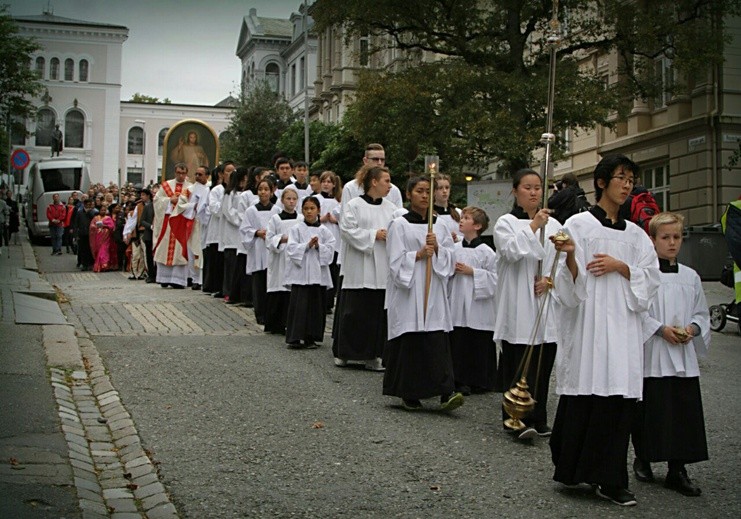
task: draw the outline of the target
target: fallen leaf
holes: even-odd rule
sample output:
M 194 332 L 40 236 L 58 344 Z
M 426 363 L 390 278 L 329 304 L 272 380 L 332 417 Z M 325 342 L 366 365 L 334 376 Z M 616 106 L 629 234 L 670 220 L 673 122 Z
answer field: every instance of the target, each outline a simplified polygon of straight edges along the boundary
M 311 427 L 314 429 L 323 429 L 324 427 L 324 423 L 320 421 L 317 421 L 313 423 Z
M 138 489 L 139 485 L 134 483 L 130 483 L 126 485 L 127 488 L 131 490 L 135 490 Z
M 15 458 L 11 457 L 9 460 L 10 465 L 15 466 L 19 465 L 19 461 Z

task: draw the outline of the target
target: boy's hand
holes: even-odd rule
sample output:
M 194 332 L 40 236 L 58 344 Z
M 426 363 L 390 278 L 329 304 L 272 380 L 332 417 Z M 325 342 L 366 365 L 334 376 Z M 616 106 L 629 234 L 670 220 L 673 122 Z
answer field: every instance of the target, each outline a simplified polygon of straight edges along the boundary
M 687 337 L 680 332 L 678 334 L 678 329 L 668 325 L 664 327 L 662 335 L 665 340 L 671 344 L 675 345 L 679 345 L 688 342 L 691 337 Z
M 455 272 L 458 273 L 466 275 L 472 275 L 475 273 L 474 272 L 473 268 L 466 264 L 460 262 L 456 262 L 455 268 Z

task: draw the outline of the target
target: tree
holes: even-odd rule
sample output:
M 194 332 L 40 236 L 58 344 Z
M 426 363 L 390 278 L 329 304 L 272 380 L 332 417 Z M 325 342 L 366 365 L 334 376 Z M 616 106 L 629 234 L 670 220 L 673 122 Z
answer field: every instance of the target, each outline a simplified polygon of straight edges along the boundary
M 164 98 L 161 102 L 158 97 L 154 97 L 143 94 L 137 92 L 133 94 L 130 100 L 132 102 L 142 103 L 161 104 L 171 104 L 171 100 L 168 98 Z
M 331 139 L 327 144 L 318 159 L 312 165 L 312 169 L 321 171 L 330 170 L 334 172 L 340 176 L 344 182 L 351 180 L 361 165 L 364 152 L 364 146 L 342 125 L 338 125 Z
M 461 0 L 349 0 L 343 1 L 317 0 L 311 12 L 319 32 L 330 26 L 345 26 L 349 37 L 371 34 L 375 51 L 391 46 L 405 50 L 415 66 L 381 72 L 375 81 L 365 74 L 355 95 L 361 106 L 350 110 L 347 121 L 349 131 L 365 142 L 373 135 L 383 136 L 385 143 L 403 143 L 409 158 L 413 152 L 411 142 L 417 140 L 420 154 L 423 147 L 436 148 L 447 167 L 482 166 L 496 160 L 508 171 L 532 162 L 531 153 L 545 129 L 549 54 L 546 40 L 553 1 Z M 628 114 L 632 99 L 650 99 L 664 89 L 676 94 L 689 92 L 698 78 L 707 77 L 708 67 L 722 62 L 722 49 L 728 38 L 723 17 L 740 13 L 739 0 L 561 0 L 560 20 L 568 20 L 567 33 L 557 49 L 556 103 L 553 115 L 555 133 L 568 128 L 576 131 L 601 125 L 612 127 Z M 608 77 L 597 66 L 589 66 L 587 58 L 614 52 L 619 64 L 616 76 Z M 662 72 L 656 69 L 655 60 L 670 57 L 676 81 L 662 83 Z M 420 50 L 435 54 L 436 61 L 419 65 Z M 373 116 L 389 125 L 373 124 Z
M 7 130 L 11 122 L 22 121 L 35 115 L 35 108 L 31 100 L 40 93 L 43 87 L 37 73 L 31 69 L 32 54 L 41 48 L 34 39 L 21 36 L 18 27 L 12 18 L 7 12 L 7 6 L 0 6 L 0 116 L 2 120 L 0 131 L 0 142 L 4 143 L 0 151 L 0 164 L 4 165 L 8 164 L 8 139 Z M 16 124 L 12 131 L 25 131 L 25 126 Z
M 326 124 L 320 121 L 311 121 L 309 125 L 309 162 L 311 166 L 320 156 L 329 143 L 339 131 L 339 127 L 331 124 Z M 298 121 L 293 122 L 286 132 L 281 136 L 278 142 L 278 149 L 294 160 L 304 160 L 304 121 Z
M 260 82 L 251 89 L 248 94 L 240 93 L 237 106 L 232 113 L 230 123 L 227 130 L 229 136 L 222 144 L 224 158 L 247 165 L 272 166 L 271 161 L 273 155 L 278 148 L 278 143 L 281 137 L 295 120 L 295 116 L 287 102 L 278 94 L 271 90 L 267 82 Z

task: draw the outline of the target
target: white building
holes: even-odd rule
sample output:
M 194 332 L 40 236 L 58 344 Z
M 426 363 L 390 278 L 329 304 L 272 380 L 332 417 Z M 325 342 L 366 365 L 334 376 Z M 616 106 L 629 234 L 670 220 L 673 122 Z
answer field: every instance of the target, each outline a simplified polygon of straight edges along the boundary
M 22 36 L 35 38 L 42 48 L 33 55 L 31 66 L 39 71 L 46 91 L 34 101 L 38 109 L 38 118 L 24 121 L 29 136 L 14 134 L 11 143 L 14 148 L 25 148 L 33 161 L 51 156 L 51 134 L 58 123 L 64 135 L 62 155 L 82 159 L 87 163 L 92 182 L 124 182 L 145 183 L 159 179 L 162 166 L 162 145 L 167 129 L 182 119 L 197 119 L 209 125 L 218 136 L 228 127 L 231 108 L 228 98 L 215 106 L 176 104 L 155 104 L 121 101 L 122 46 L 128 37 L 128 27 L 70 19 L 49 14 L 14 17 Z

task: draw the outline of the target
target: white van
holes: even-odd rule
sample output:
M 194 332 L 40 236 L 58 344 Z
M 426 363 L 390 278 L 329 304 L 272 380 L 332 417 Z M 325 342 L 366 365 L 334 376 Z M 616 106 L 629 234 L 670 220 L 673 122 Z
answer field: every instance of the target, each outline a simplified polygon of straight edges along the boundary
M 90 185 L 89 175 L 86 163 L 79 159 L 60 157 L 54 157 L 36 162 L 31 166 L 28 176 L 27 196 L 25 197 L 26 219 L 30 239 L 34 240 L 50 236 L 49 225 L 46 215 L 47 208 L 52 202 L 53 194 L 59 194 L 61 201 L 65 204 L 74 191 L 81 193 L 86 192 Z

